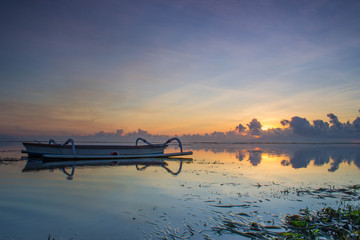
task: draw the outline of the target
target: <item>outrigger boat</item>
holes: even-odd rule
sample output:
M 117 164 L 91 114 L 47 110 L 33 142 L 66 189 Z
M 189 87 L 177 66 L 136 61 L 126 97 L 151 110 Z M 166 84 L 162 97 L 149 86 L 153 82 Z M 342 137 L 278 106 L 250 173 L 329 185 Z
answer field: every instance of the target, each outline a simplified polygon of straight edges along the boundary
M 143 158 L 164 158 L 176 156 L 192 155 L 192 151 L 183 151 L 182 144 L 179 138 L 172 138 L 161 144 L 153 144 L 142 138 L 138 138 L 136 141 L 134 146 L 126 145 L 75 145 L 74 140 L 73 139 L 69 139 L 62 144 L 58 144 L 51 138 L 48 143 L 32 142 L 23 142 L 23 144 L 29 157 L 37 157 L 56 160 L 57 159 L 81 160 L 86 159 L 120 159 Z M 165 153 L 164 151 L 172 141 L 177 141 L 181 152 Z M 145 143 L 145 145 L 138 145 L 139 140 Z

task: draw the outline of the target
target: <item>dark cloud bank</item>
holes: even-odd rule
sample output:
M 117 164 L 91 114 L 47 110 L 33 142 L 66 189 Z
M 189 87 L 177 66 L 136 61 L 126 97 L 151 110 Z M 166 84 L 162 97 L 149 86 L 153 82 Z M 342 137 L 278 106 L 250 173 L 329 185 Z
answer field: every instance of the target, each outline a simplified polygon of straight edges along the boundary
M 178 136 L 184 141 L 195 142 L 205 142 L 210 141 L 219 142 L 360 142 L 360 117 L 358 117 L 352 122 L 343 123 L 338 120 L 337 116 L 330 112 L 327 116 L 329 117 L 329 122 L 321 120 L 314 120 L 312 124 L 305 118 L 297 116 L 292 117 L 290 120 L 285 119 L 280 121 L 282 128 L 278 128 L 263 130 L 261 122 L 256 119 L 254 119 L 246 125 L 240 124 L 233 130 L 225 132 L 220 132 L 216 131 L 212 133 L 200 134 L 186 134 Z M 161 135 L 153 135 L 146 131 L 140 129 L 137 131 L 128 133 L 124 133 L 123 130 L 117 130 L 116 132 L 112 133 L 99 132 L 93 135 L 83 136 L 79 137 L 84 140 L 89 139 L 127 140 L 131 141 L 138 137 L 142 137 L 157 141 L 162 141 L 171 136 Z
M 327 116 L 329 118 L 329 122 L 321 120 L 315 120 L 311 123 L 305 118 L 294 116 L 289 120 L 285 119 L 280 121 L 282 128 L 275 128 L 266 130 L 262 130 L 262 123 L 256 119 L 254 119 L 246 125 L 240 124 L 232 130 L 225 132 L 220 132 L 216 131 L 212 133 L 200 134 L 186 134 L 178 136 L 185 142 L 277 142 L 281 143 L 298 142 L 339 142 L 360 143 L 360 117 L 358 117 L 352 122 L 348 121 L 345 123 L 340 122 L 337 116 L 330 112 Z M 46 140 L 49 137 L 63 139 L 70 137 L 82 141 L 100 141 L 131 142 L 140 136 L 155 142 L 161 142 L 173 136 L 163 135 L 154 135 L 147 131 L 139 129 L 136 131 L 126 133 L 121 129 L 114 132 L 105 132 L 101 131 L 92 135 L 72 136 L 37 136 L 36 139 Z M 1 139 L 9 139 L 14 140 L 14 137 L 0 135 Z

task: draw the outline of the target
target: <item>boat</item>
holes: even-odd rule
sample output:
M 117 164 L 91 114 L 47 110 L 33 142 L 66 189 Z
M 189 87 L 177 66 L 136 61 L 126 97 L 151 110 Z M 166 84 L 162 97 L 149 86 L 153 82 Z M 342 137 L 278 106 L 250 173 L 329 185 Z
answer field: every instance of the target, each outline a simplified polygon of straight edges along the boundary
M 75 145 L 74 139 L 69 139 L 62 144 L 58 144 L 51 138 L 48 143 L 42 143 L 38 141 L 32 142 L 22 142 L 25 148 L 29 158 L 40 157 L 40 158 L 57 160 L 56 159 L 82 160 L 85 159 L 121 159 L 144 158 L 165 158 L 177 156 L 192 155 L 192 151 L 183 151 L 182 144 L 179 138 L 172 138 L 161 144 L 153 144 L 142 138 L 137 138 L 135 144 L 136 145 Z M 179 145 L 180 151 L 178 152 L 165 153 L 165 150 L 171 141 L 177 141 Z M 146 144 L 138 145 L 139 141 L 141 141 Z

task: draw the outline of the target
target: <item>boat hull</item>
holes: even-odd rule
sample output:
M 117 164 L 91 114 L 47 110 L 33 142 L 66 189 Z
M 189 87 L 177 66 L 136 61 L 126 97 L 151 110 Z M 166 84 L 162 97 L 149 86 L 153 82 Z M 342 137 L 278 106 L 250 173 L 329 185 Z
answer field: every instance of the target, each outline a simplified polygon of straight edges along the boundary
M 167 153 L 151 154 L 144 154 L 122 155 L 109 155 L 111 154 L 105 155 L 62 155 L 48 154 L 44 154 L 43 153 L 42 158 L 47 159 L 50 161 L 59 159 L 66 160 L 90 160 L 95 159 L 93 160 L 110 159 L 128 159 L 149 158 L 162 158 L 177 157 L 181 156 L 192 155 L 193 153 L 192 151 L 188 151 L 186 152 Z
M 76 145 L 75 149 L 76 153 L 74 154 L 74 150 L 72 146 L 68 145 L 54 144 L 44 144 L 40 143 L 24 142 L 23 144 L 29 157 L 40 157 L 52 155 L 78 155 L 76 156 L 87 155 L 97 156 L 116 155 L 143 155 L 160 154 L 164 154 L 164 151 L 167 145 L 148 145 L 134 146 L 112 145 Z

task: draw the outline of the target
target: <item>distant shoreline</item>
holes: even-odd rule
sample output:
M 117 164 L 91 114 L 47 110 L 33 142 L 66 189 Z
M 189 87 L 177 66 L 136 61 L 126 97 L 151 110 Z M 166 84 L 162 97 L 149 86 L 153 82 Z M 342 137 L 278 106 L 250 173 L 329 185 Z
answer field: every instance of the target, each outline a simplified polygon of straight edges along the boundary
M 360 142 L 274 142 L 270 142 L 268 141 L 264 142 L 258 141 L 260 142 L 237 142 L 207 141 L 183 141 L 183 144 L 229 144 L 238 145 L 245 144 L 243 145 L 260 144 L 285 144 L 289 145 L 296 144 L 315 144 L 322 145 L 320 144 L 337 145 L 344 145 L 353 144 L 360 145 Z M 90 140 L 88 141 L 78 140 L 75 142 L 84 143 L 134 143 L 131 141 L 100 141 Z M 35 140 L 0 140 L 0 143 L 17 143 L 28 142 L 32 142 Z M 48 142 L 46 141 L 39 141 L 42 142 Z

